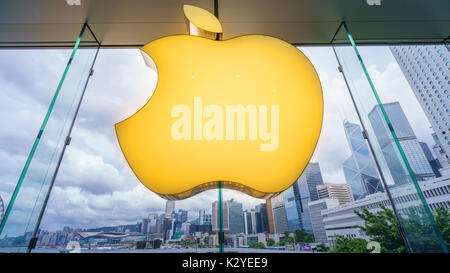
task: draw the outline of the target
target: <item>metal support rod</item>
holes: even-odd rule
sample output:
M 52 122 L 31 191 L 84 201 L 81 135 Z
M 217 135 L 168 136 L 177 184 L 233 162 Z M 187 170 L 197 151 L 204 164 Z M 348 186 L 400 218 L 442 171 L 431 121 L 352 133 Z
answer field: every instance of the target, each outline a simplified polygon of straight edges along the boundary
M 67 140 L 64 145 L 61 153 L 58 160 L 55 171 L 51 180 L 50 185 L 43 203 L 43 205 L 39 214 L 38 219 L 32 234 L 32 239 L 35 238 L 39 229 L 41 221 L 47 205 L 49 198 L 51 192 L 63 157 L 67 146 L 68 145 Z M 88 77 L 85 83 L 79 100 L 70 126 L 69 131 L 66 138 L 71 138 L 70 136 L 79 110 L 90 78 L 93 74 L 93 68 L 100 48 L 100 44 L 98 44 L 94 58 L 90 68 Z M 85 29 L 88 25 L 85 23 L 82 30 L 80 36 L 82 36 Z M 32 246 L 27 248 L 27 252 L 30 253 L 33 248 L 34 248 L 35 244 Z M 73 54 L 69 62 L 72 62 L 74 55 Z M 74 47 L 74 51 L 78 50 Z
M 223 187 L 223 183 L 224 182 L 221 181 L 217 182 L 218 192 L 218 225 L 219 229 L 218 233 L 219 247 L 219 253 L 224 253 L 224 237 L 223 216 L 223 195 L 222 191 Z

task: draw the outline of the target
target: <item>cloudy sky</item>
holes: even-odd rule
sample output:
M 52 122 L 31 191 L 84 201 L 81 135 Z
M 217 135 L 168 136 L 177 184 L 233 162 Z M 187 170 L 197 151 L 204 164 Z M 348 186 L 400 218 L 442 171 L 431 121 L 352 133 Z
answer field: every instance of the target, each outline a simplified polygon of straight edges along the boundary
M 158 76 L 145 65 L 138 49 L 104 49 L 99 52 L 94 74 L 90 82 L 72 133 L 72 141 L 65 154 L 41 225 L 43 229 L 55 230 L 67 226 L 83 228 L 135 223 L 150 212 L 163 212 L 165 201 L 140 184 L 125 161 L 118 145 L 114 130 L 114 124 L 133 114 L 151 97 Z M 0 130 L 0 195 L 7 205 L 9 200 L 70 54 L 69 50 L 1 50 L 0 55 L 0 117 L 2 126 Z M 342 124 L 343 118 L 357 123 L 356 115 L 342 77 L 337 69 L 337 63 L 330 47 L 300 48 L 310 59 L 318 72 L 324 92 L 325 114 L 321 136 L 312 161 L 320 163 L 324 182 L 345 183 L 341 163 L 350 155 Z M 387 47 L 369 47 L 360 49 L 371 76 L 383 102 L 399 101 L 420 140 L 432 143 L 430 126 L 394 58 Z M 189 219 L 195 218 L 199 209 L 211 209 L 211 203 L 217 199 L 217 191 L 213 190 L 176 203 L 176 209 L 182 208 L 189 211 Z M 225 199 L 233 198 L 243 203 L 247 210 L 264 201 L 225 189 L 224 195 Z

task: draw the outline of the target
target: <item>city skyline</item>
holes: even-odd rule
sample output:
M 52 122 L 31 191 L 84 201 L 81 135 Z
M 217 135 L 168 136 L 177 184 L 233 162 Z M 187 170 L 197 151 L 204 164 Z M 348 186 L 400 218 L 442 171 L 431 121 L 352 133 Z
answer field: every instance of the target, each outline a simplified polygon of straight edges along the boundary
M 152 74 L 145 66 L 138 51 L 132 50 L 115 51 L 103 50 L 99 54 L 95 75 L 89 86 L 74 129 L 71 143 L 64 157 L 41 227 L 55 229 L 68 225 L 87 227 L 95 225 L 129 223 L 144 211 L 164 211 L 165 200 L 150 192 L 134 178 L 121 154 L 114 135 L 113 128 L 109 126 L 131 114 L 141 106 L 139 102 L 147 101 L 156 82 L 156 75 Z M 69 51 L 50 51 L 33 55 L 6 52 L 0 56 L 3 64 L 8 64 L 8 71 L 1 67 L 0 80 L 5 86 L 14 86 L 3 93 L 1 102 L 8 106 L 8 112 L 1 111 L 6 127 L 0 134 L 1 144 L 0 155 L 4 162 L 0 178 L 5 182 L 0 185 L 0 193 L 7 204 L 14 188 L 35 134 L 30 132 L 36 132 L 47 106 L 49 94 L 53 92 L 68 56 Z M 346 142 L 341 121 L 345 118 L 354 122 L 357 118 L 354 112 L 343 80 L 336 68 L 337 64 L 330 48 L 301 48 L 317 68 L 323 86 L 325 98 L 325 113 L 323 129 L 316 151 L 311 161 L 319 162 L 324 171 L 323 180 L 328 183 L 345 183 L 344 177 L 341 167 L 342 161 L 350 155 L 350 150 L 342 145 Z M 381 90 L 390 79 L 403 77 L 388 48 L 373 48 L 370 55 L 361 48 L 361 53 L 367 62 L 374 64 L 368 68 L 375 83 Z M 379 92 L 384 101 L 391 101 L 399 99 L 392 97 L 390 90 L 399 90 L 401 104 L 406 105 L 405 110 L 407 116 L 418 129 L 418 137 L 429 145 L 433 143 L 426 116 L 414 110 L 417 103 L 407 99 L 411 94 L 406 80 L 400 80 L 395 85 Z M 179 202 L 178 206 L 192 212 L 217 199 L 217 191 L 213 190 Z M 225 199 L 234 198 L 243 203 L 243 209 L 247 209 L 263 201 L 237 192 L 224 190 Z M 384 58 L 372 59 L 373 49 Z M 26 60 L 34 60 L 24 69 L 20 64 Z M 106 80 L 111 75 L 118 75 L 113 82 Z M 124 112 L 112 114 L 114 108 Z M 126 95 L 117 90 L 129 90 Z M 17 127 L 28 129 L 25 131 L 17 131 Z M 23 113 L 18 116 L 11 116 L 11 113 Z M 6 121 L 15 119 L 15 125 Z M 104 212 L 112 209 L 114 213 L 109 214 Z M 33 63 L 45 63 L 38 67 Z M 42 73 L 34 76 L 39 69 Z M 15 145 L 19 142 L 29 144 Z

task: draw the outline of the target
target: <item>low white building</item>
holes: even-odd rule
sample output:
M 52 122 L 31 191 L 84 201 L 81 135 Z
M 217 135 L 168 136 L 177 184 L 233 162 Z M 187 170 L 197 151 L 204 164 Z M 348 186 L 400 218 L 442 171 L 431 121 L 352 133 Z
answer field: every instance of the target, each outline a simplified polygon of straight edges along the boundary
M 434 212 L 438 207 L 443 206 L 450 210 L 450 178 L 448 175 L 446 178 L 442 177 L 427 181 L 421 182 L 420 186 L 428 204 L 430 210 Z
M 334 207 L 326 209 L 321 212 L 323 219 L 324 227 L 328 242 L 332 244 L 336 235 L 340 235 L 351 238 L 362 238 L 368 240 L 369 238 L 361 229 L 354 226 L 364 226 L 364 220 L 355 214 L 354 210 L 360 211 L 364 208 L 366 208 L 371 212 L 375 212 L 381 210 L 378 204 L 382 204 L 387 207 L 391 208 L 387 195 L 384 193 L 374 193 L 376 194 L 369 195 L 362 199 Z
M 354 226 L 364 226 L 364 221 L 355 214 L 354 210 L 360 211 L 365 208 L 372 212 L 376 212 L 380 210 L 379 204 L 383 204 L 386 207 L 392 209 L 391 204 L 386 193 L 378 193 L 369 195 L 362 199 L 334 207 L 325 209 L 321 211 L 325 232 L 329 243 L 332 243 L 336 234 L 351 238 L 361 238 L 369 240 L 369 237 L 359 228 Z M 433 213 L 438 207 L 443 206 L 450 210 L 450 176 L 437 178 L 432 180 L 418 182 L 430 209 Z M 391 194 L 395 201 L 397 210 L 400 212 L 407 209 L 417 203 L 419 198 L 415 190 L 414 185 L 403 185 L 395 188 L 391 189 Z

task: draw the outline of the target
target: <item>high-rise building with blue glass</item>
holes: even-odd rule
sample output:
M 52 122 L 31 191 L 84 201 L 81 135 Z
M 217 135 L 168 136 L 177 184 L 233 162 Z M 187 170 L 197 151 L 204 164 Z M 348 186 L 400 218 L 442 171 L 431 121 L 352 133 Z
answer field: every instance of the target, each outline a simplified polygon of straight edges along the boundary
M 390 120 L 395 133 L 415 176 L 418 181 L 425 181 L 436 177 L 418 141 L 410 124 L 398 102 L 391 103 L 383 104 L 385 110 Z M 410 178 L 402 161 L 401 155 L 396 148 L 396 144 L 384 119 L 383 114 L 378 104 L 371 111 L 368 116 L 372 127 L 375 132 L 376 137 L 391 174 L 394 180 L 395 184 L 399 185 L 410 182 Z
M 302 174 L 293 185 L 283 192 L 284 203 L 289 230 L 292 231 L 299 229 L 312 234 L 313 233 L 309 211 L 308 203 L 319 199 L 316 187 L 319 185 L 323 184 L 323 181 L 320 169 L 319 163 L 309 163 Z
M 441 159 L 439 159 L 442 166 L 447 168 L 450 154 L 450 56 L 450 50 L 444 45 L 412 45 L 410 46 L 390 46 L 391 50 L 427 117 L 435 133 L 439 143 L 445 153 Z
M 244 231 L 243 207 L 242 203 L 237 202 L 232 199 L 228 201 L 227 200 L 229 215 L 228 213 L 229 221 L 229 233 L 234 234 L 243 233 Z
M 344 128 L 347 139 L 352 155 L 344 161 L 343 166 L 344 175 L 347 182 L 351 187 L 354 199 L 357 200 L 361 199 L 368 195 L 378 192 L 383 192 L 384 190 L 380 179 L 377 172 L 375 163 L 371 155 L 367 144 L 363 136 L 360 126 L 357 124 L 346 121 L 344 121 Z
M 268 233 L 269 231 L 269 225 L 267 205 L 264 203 L 255 206 L 256 224 L 256 232 L 259 233 Z

